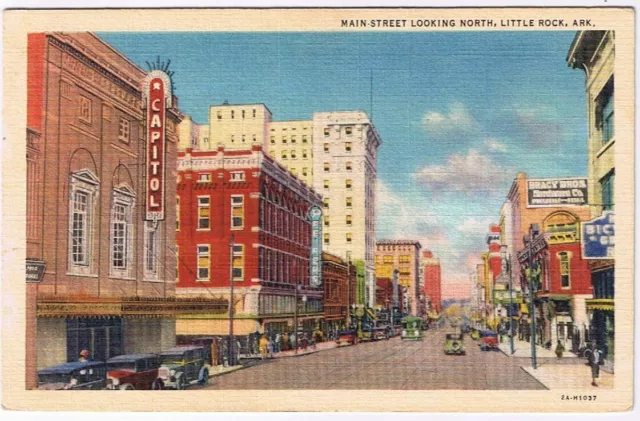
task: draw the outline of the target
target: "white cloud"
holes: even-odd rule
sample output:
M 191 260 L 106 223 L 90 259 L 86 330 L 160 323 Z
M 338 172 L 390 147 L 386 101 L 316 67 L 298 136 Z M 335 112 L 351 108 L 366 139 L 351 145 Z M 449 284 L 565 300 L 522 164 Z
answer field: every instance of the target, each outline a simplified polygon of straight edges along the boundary
M 526 143 L 536 148 L 543 147 L 547 147 L 562 140 L 564 136 L 564 130 L 562 124 L 558 122 L 556 114 L 548 107 L 516 107 L 515 112 L 515 118 L 519 131 L 522 135 Z
M 484 143 L 485 145 L 489 150 L 503 152 L 507 152 L 507 148 L 506 144 L 503 143 L 494 138 L 485 138 Z
M 489 218 L 481 218 L 469 217 L 456 227 L 458 231 L 464 234 L 471 236 L 484 236 L 489 230 L 489 226 L 496 223 L 495 219 Z
M 505 169 L 485 155 L 474 149 L 470 149 L 465 153 L 451 154 L 444 165 L 427 165 L 413 174 L 414 179 L 432 191 L 461 192 L 469 194 L 485 192 L 495 187 L 496 183 L 504 177 Z
M 442 113 L 434 111 L 430 111 L 425 114 L 422 120 L 422 124 L 425 130 L 429 133 L 438 135 L 449 134 L 453 132 L 468 131 L 478 126 L 477 122 L 471 115 L 464 104 L 457 102 L 449 104 L 448 113 Z

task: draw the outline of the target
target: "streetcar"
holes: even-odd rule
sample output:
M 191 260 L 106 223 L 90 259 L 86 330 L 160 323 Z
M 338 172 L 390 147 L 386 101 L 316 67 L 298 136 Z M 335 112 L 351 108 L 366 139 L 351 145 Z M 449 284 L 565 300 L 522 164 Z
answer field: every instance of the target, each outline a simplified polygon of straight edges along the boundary
M 422 340 L 422 325 L 423 321 L 422 318 L 414 316 L 408 316 L 403 318 L 401 322 L 402 326 L 402 332 L 401 336 L 402 340 Z

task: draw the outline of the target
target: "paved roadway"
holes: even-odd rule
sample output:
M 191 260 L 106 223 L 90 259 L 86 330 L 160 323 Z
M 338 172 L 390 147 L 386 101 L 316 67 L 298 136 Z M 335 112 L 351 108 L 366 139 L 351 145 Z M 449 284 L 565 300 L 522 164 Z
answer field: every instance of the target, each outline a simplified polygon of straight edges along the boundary
M 521 369 L 522 359 L 510 358 L 498 351 L 481 352 L 475 341 L 465 334 L 466 356 L 445 355 L 443 345 L 447 328 L 425 332 L 423 342 L 403 341 L 397 337 L 390 340 L 347 346 L 299 357 L 278 358 L 211 379 L 208 389 L 390 389 L 399 390 L 456 389 L 544 389 L 544 387 Z

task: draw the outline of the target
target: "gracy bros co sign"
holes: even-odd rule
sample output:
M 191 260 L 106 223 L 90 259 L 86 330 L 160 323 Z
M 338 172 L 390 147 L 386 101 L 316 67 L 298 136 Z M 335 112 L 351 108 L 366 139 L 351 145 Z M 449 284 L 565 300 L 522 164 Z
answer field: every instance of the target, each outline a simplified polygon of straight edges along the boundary
M 312 234 L 311 241 L 310 266 L 310 287 L 320 287 L 322 284 L 322 226 L 321 221 L 322 215 L 322 211 L 320 207 L 314 205 L 309 209 L 308 214 L 309 221 L 311 222 L 311 230 Z
M 563 178 L 559 179 L 533 179 L 527 180 L 527 196 L 528 200 L 527 204 L 527 208 L 555 207 L 562 206 L 579 206 L 586 205 L 588 200 L 588 184 L 586 178 Z
M 164 220 L 165 216 L 165 160 L 166 138 L 166 109 L 172 106 L 172 91 L 170 78 L 165 72 L 158 70 L 153 70 L 145 77 L 143 88 L 145 99 L 145 106 L 147 111 L 146 122 L 147 131 L 146 136 L 146 170 L 147 174 L 146 195 L 146 220 Z

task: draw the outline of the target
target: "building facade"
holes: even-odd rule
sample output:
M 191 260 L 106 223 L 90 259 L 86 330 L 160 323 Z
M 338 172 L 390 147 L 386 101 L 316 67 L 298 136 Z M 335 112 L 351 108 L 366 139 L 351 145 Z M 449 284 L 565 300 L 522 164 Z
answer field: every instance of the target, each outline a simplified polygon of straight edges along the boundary
M 244 150 L 249 149 L 254 145 L 262 145 L 267 152 L 269 148 L 267 138 L 272 117 L 271 111 L 263 104 L 230 104 L 226 102 L 221 105 L 211 105 L 209 109 L 208 142 L 199 145 L 198 150 L 216 150 L 221 145 L 227 150 Z
M 418 241 L 404 240 L 378 240 L 376 243 L 376 277 L 382 278 L 392 279 L 394 270 L 398 270 L 398 283 L 400 287 L 404 289 L 405 302 L 402 307 L 409 310 L 414 315 L 418 315 L 419 311 L 419 299 L 421 292 L 419 289 L 420 283 L 421 245 Z
M 124 353 L 156 352 L 175 344 L 175 317 L 179 312 L 198 313 L 198 301 L 188 302 L 175 299 L 175 214 L 173 206 L 165 206 L 164 218 L 148 220 L 146 209 L 151 188 L 143 175 L 148 168 L 146 135 L 148 107 L 143 106 L 146 73 L 95 35 L 88 33 L 41 33 L 28 36 L 27 220 L 27 268 L 40 265 L 44 270 L 41 277 L 28 286 L 27 305 L 31 317 L 27 324 L 27 388 L 36 385 L 35 370 L 58 363 L 76 360 L 81 350 L 88 350 L 92 359 L 101 360 Z M 169 86 L 165 86 L 164 121 L 154 128 L 164 139 L 165 162 L 160 174 L 166 183 L 162 205 L 175 202 L 176 127 L 182 118 Z M 204 299 L 202 307 L 214 308 L 219 302 Z
M 188 297 L 213 296 L 233 302 L 234 315 L 233 328 L 235 336 L 249 335 L 256 332 L 280 332 L 293 330 L 294 318 L 307 330 L 311 330 L 323 317 L 323 286 L 310 283 L 311 223 L 308 216 L 309 208 L 322 205 L 321 196 L 291 174 L 264 152 L 261 144 L 255 144 L 248 150 L 226 150 L 222 145 L 215 151 L 197 151 L 189 149 L 178 154 L 178 217 L 177 234 L 178 256 L 178 295 Z M 229 315 L 221 315 L 216 317 L 178 319 L 177 331 L 180 336 L 229 335 Z
M 430 306 L 429 310 L 440 314 L 442 310 L 442 290 L 441 267 L 439 258 L 434 256 L 432 252 L 428 250 L 425 250 L 422 255 L 422 262 L 424 278 L 424 293 L 430 302 Z
M 586 90 L 588 125 L 588 156 L 589 200 L 591 218 L 601 217 L 606 211 L 613 217 L 615 198 L 615 128 L 614 73 L 615 35 L 614 31 L 580 31 L 576 35 L 569 49 L 567 61 L 571 68 L 584 70 L 586 78 Z M 615 326 L 614 309 L 615 260 L 609 256 L 601 256 L 590 261 L 591 278 L 594 289 L 594 297 L 586 302 L 591 322 L 591 338 L 605 354 L 605 367 L 613 371 Z M 610 227 L 613 231 L 613 221 Z
M 313 147 L 313 129 L 311 120 L 299 120 L 297 121 L 272 121 L 269 126 L 269 143 L 268 147 L 270 156 L 288 169 L 291 173 L 299 178 L 309 186 L 314 186 L 313 181 L 313 158 L 314 154 Z
M 323 246 L 326 251 L 346 259 L 364 261 L 367 306 L 371 308 L 375 307 L 375 268 L 374 264 L 375 244 L 375 196 L 377 172 L 377 151 L 381 143 L 381 138 L 366 113 L 359 111 L 313 113 L 313 187 L 323 195 L 325 213 Z
M 356 303 L 356 269 L 354 265 L 336 256 L 326 253 L 322 253 L 322 267 L 324 290 L 324 308 L 323 331 L 336 334 L 341 330 L 350 326 L 351 320 L 350 314 L 352 306 Z

